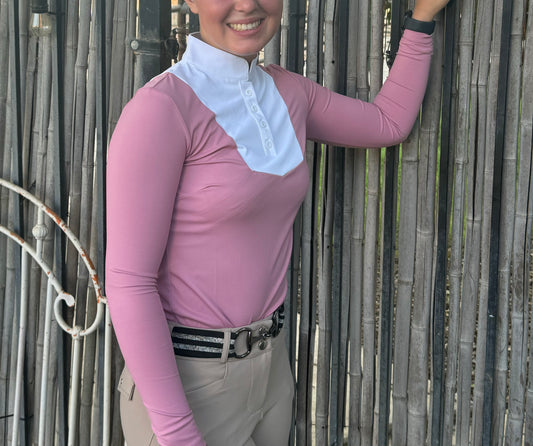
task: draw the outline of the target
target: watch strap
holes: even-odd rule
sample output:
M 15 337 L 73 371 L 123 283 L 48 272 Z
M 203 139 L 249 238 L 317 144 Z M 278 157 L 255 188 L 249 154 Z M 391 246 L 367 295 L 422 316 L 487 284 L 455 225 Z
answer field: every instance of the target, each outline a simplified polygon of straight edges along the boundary
M 430 35 L 434 32 L 435 26 L 435 21 L 428 22 L 424 21 L 420 21 L 413 18 L 412 17 L 413 12 L 410 10 L 405 13 L 403 27 L 404 30 L 407 29 L 418 32 L 424 33 Z

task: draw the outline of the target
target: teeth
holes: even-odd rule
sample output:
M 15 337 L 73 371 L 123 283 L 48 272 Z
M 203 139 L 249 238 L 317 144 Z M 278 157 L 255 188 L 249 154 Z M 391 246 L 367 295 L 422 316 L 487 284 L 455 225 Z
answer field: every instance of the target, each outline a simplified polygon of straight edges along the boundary
M 240 31 L 252 30 L 258 27 L 261 21 L 259 20 L 257 21 L 252 23 L 244 24 L 229 24 L 229 25 L 233 30 Z

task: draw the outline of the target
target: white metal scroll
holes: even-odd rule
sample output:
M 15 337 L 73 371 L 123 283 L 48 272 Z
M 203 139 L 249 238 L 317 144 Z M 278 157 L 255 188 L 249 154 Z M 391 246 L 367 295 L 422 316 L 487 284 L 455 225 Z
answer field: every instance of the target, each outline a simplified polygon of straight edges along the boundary
M 0 178 L 0 185 L 19 195 L 33 204 L 38 211 L 37 223 L 31 232 L 36 240 L 34 247 L 20 235 L 0 224 L 0 232 L 22 247 L 21 264 L 20 310 L 19 319 L 15 395 L 13 412 L 12 445 L 18 446 L 19 436 L 26 337 L 26 324 L 28 304 L 29 272 L 29 258 L 32 258 L 48 278 L 45 315 L 44 341 L 40 396 L 39 445 L 43 445 L 46 425 L 45 406 L 47 398 L 47 373 L 50 357 L 50 346 L 52 311 L 59 326 L 72 337 L 73 344 L 72 367 L 69 399 L 68 420 L 68 446 L 74 446 L 77 426 L 76 422 L 80 381 L 82 343 L 83 337 L 95 331 L 105 315 L 105 346 L 103 412 L 103 446 L 108 445 L 110 436 L 110 384 L 111 346 L 111 324 L 105 298 L 102 294 L 95 267 L 77 238 L 61 218 L 43 203 L 27 191 L 5 180 Z M 95 320 L 86 328 L 75 325 L 71 326 L 63 319 L 61 308 L 63 303 L 71 307 L 75 305 L 75 297 L 64 290 L 54 274 L 52 269 L 43 258 L 43 241 L 47 235 L 48 230 L 44 223 L 46 218 L 50 218 L 63 232 L 78 252 L 89 273 L 91 283 L 94 288 L 97 301 L 97 310 Z

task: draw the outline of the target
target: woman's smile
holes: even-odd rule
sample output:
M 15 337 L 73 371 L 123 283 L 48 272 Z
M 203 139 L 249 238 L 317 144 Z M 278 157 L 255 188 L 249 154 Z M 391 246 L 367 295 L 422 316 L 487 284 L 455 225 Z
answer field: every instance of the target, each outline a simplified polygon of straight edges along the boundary
M 262 22 L 262 20 L 258 20 L 250 23 L 237 23 L 233 24 L 233 23 L 228 24 L 228 26 L 232 29 L 236 31 L 245 31 L 254 30 L 258 28 Z

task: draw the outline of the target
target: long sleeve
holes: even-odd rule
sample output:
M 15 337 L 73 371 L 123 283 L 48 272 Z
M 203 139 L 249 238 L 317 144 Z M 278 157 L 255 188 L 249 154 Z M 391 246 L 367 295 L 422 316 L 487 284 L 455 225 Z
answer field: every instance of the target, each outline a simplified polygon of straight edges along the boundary
M 168 327 L 157 287 L 158 270 L 165 252 L 181 171 L 190 139 L 176 106 L 170 98 L 150 87 L 144 87 L 125 108 L 113 135 L 108 156 L 106 292 L 116 334 L 127 365 L 148 411 L 154 432 L 161 446 L 192 445 L 205 445 L 196 426 L 179 378 Z
M 372 104 L 334 93 L 306 79 L 303 83 L 309 102 L 309 113 L 307 117 L 307 139 L 330 143 L 335 145 L 353 147 L 382 147 L 396 144 L 404 140 L 409 134 L 415 121 L 426 90 L 432 51 L 432 37 L 426 34 L 405 30 L 395 62 L 385 83 Z

